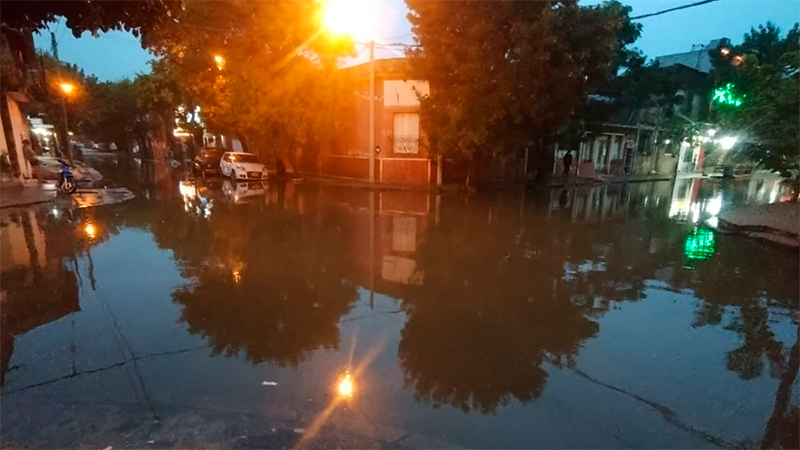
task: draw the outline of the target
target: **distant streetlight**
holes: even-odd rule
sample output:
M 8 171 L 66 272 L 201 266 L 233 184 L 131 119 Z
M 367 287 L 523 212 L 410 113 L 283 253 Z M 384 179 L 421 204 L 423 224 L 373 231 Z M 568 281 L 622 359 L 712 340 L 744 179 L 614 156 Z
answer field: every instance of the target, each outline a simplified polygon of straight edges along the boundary
M 214 55 L 213 59 L 216 64 L 218 70 L 222 70 L 225 64 L 225 60 L 223 56 L 219 55 Z
M 57 84 L 62 93 L 61 99 L 62 111 L 64 123 L 64 146 L 66 147 L 68 159 L 71 165 L 73 164 L 73 153 L 69 138 L 69 134 L 68 119 L 66 107 L 66 98 L 74 93 L 76 89 L 76 85 L 65 81 L 63 81 Z
M 375 149 L 375 90 L 374 57 L 375 44 L 374 37 L 376 25 L 378 21 L 378 15 L 375 7 L 377 2 L 373 0 L 328 0 L 325 4 L 323 14 L 323 24 L 332 33 L 338 35 L 347 35 L 357 40 L 368 40 L 370 51 L 369 78 L 370 82 L 369 94 L 369 180 L 371 184 L 375 181 L 375 152 L 371 150 Z
M 62 92 L 67 95 L 71 95 L 74 91 L 76 87 L 72 84 L 68 82 L 62 82 L 58 85 Z
M 726 136 L 716 141 L 724 150 L 731 150 L 739 139 L 735 136 Z

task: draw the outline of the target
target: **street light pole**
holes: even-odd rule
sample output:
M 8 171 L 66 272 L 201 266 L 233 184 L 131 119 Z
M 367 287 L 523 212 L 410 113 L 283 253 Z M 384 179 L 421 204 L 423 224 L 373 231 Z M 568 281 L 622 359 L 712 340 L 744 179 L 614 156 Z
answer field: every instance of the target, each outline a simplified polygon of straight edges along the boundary
M 369 182 L 374 184 L 375 178 L 375 111 L 375 83 L 374 62 L 375 58 L 374 54 L 375 44 L 374 40 L 370 40 L 370 62 L 369 66 L 370 78 L 369 119 Z
M 69 133 L 68 120 L 65 99 L 63 94 L 61 97 L 61 102 L 64 124 L 64 145 L 67 151 L 67 154 L 70 165 L 73 165 L 73 155 L 72 148 L 70 144 Z

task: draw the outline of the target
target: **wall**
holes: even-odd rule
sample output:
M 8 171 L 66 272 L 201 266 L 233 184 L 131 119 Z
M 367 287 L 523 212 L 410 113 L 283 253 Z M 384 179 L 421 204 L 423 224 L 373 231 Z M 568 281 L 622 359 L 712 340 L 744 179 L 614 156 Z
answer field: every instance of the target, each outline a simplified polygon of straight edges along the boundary
M 655 159 L 655 155 L 651 154 L 646 156 L 642 155 L 638 155 L 636 164 L 635 173 L 642 174 L 650 174 L 654 171 L 659 174 L 664 175 L 673 175 L 675 172 L 676 166 L 678 159 L 677 155 L 663 154 L 663 153 L 659 155 L 657 163 Z
M 426 184 L 431 182 L 431 169 L 435 178 L 435 167 L 431 165 L 434 161 L 426 159 L 394 158 L 382 158 L 379 160 L 381 176 L 378 181 L 392 183 Z
M 375 126 L 374 145 L 381 148 L 381 152 L 375 155 L 375 179 L 381 182 L 419 184 L 435 183 L 435 161 L 431 160 L 423 129 L 419 129 L 419 140 L 416 153 L 395 153 L 393 145 L 395 114 L 409 113 L 418 114 L 420 107 L 418 94 L 425 95 L 429 92 L 428 82 L 418 80 L 407 80 L 393 68 L 385 73 L 380 70 L 383 64 L 376 62 L 375 97 Z M 299 159 L 302 171 L 322 173 L 329 176 L 367 180 L 369 176 L 368 154 L 375 148 L 370 148 L 369 107 L 369 78 L 359 76 L 352 101 L 344 115 L 342 131 L 338 135 L 331 149 L 321 150 L 322 156 L 317 157 L 309 152 Z M 313 159 L 319 159 L 319 169 L 315 169 Z
M 321 174 L 338 177 L 368 180 L 369 176 L 369 159 L 365 156 L 349 156 L 321 155 Z
M 30 178 L 31 174 L 30 165 L 24 157 L 22 149 L 22 139 L 29 139 L 29 129 L 25 115 L 22 112 L 17 101 L 10 95 L 7 96 L 9 114 L 10 118 L 17 159 L 20 163 L 20 173 L 26 178 Z

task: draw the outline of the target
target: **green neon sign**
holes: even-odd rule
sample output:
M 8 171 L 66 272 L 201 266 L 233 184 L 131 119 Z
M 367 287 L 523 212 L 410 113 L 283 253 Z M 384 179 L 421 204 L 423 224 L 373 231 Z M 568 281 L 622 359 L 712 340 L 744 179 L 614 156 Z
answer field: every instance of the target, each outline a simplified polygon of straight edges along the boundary
M 688 260 L 705 260 L 711 257 L 715 252 L 716 241 L 714 231 L 707 228 L 695 228 L 686 238 L 684 246 L 684 254 Z
M 712 100 L 714 102 L 723 105 L 727 105 L 736 107 L 740 107 L 744 101 L 744 95 L 740 96 L 734 92 L 735 86 L 731 83 L 727 83 L 727 84 L 714 90 Z

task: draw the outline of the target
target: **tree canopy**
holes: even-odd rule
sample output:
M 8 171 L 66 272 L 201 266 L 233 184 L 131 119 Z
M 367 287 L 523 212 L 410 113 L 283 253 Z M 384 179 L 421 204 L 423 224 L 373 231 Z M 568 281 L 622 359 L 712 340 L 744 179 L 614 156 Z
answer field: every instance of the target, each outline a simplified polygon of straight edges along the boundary
M 203 123 L 210 131 L 238 136 L 249 149 L 266 155 L 291 156 L 298 147 L 317 147 L 325 144 L 335 135 L 337 112 L 350 92 L 344 92 L 342 76 L 336 67 L 337 57 L 349 54 L 353 42 L 333 39 L 321 30 L 321 3 L 311 1 L 227 2 L 199 1 L 189 3 L 179 19 L 161 28 L 143 42 L 161 58 L 164 64 L 174 75 L 189 102 L 200 106 Z
M 136 36 L 143 36 L 160 24 L 171 21 L 180 11 L 184 4 L 183 0 L 80 0 L 62 1 L 54 0 L 34 1 L 13 0 L 2 2 L 2 22 L 6 27 L 14 29 L 36 30 L 43 28 L 49 23 L 54 21 L 60 16 L 65 18 L 67 26 L 76 38 L 86 31 L 95 34 L 100 31 L 121 30 L 131 31 Z
M 732 53 L 743 57 L 741 64 L 735 65 L 732 59 L 717 60 L 717 86 L 726 86 L 729 82 L 743 102 L 740 106 L 715 104 L 718 120 L 721 126 L 735 133 L 742 134 L 739 138 L 746 153 L 752 158 L 768 169 L 776 171 L 787 177 L 793 172 L 796 180 L 800 169 L 800 90 L 800 25 L 796 24 L 782 39 L 779 27 L 769 22 L 753 29 L 745 35 L 742 44 L 733 49 Z
M 576 1 L 532 2 L 505 1 L 485 2 L 408 0 L 409 16 L 418 46 L 408 54 L 420 75 L 431 82 L 431 94 L 422 101 L 423 119 L 433 148 L 446 155 L 471 156 L 485 152 L 509 152 L 533 142 L 542 151 L 568 123 L 590 93 L 608 81 L 633 54 L 627 47 L 640 35 L 640 25 L 633 24 L 629 18 L 630 8 L 616 2 L 606 2 L 601 5 L 581 7 Z

